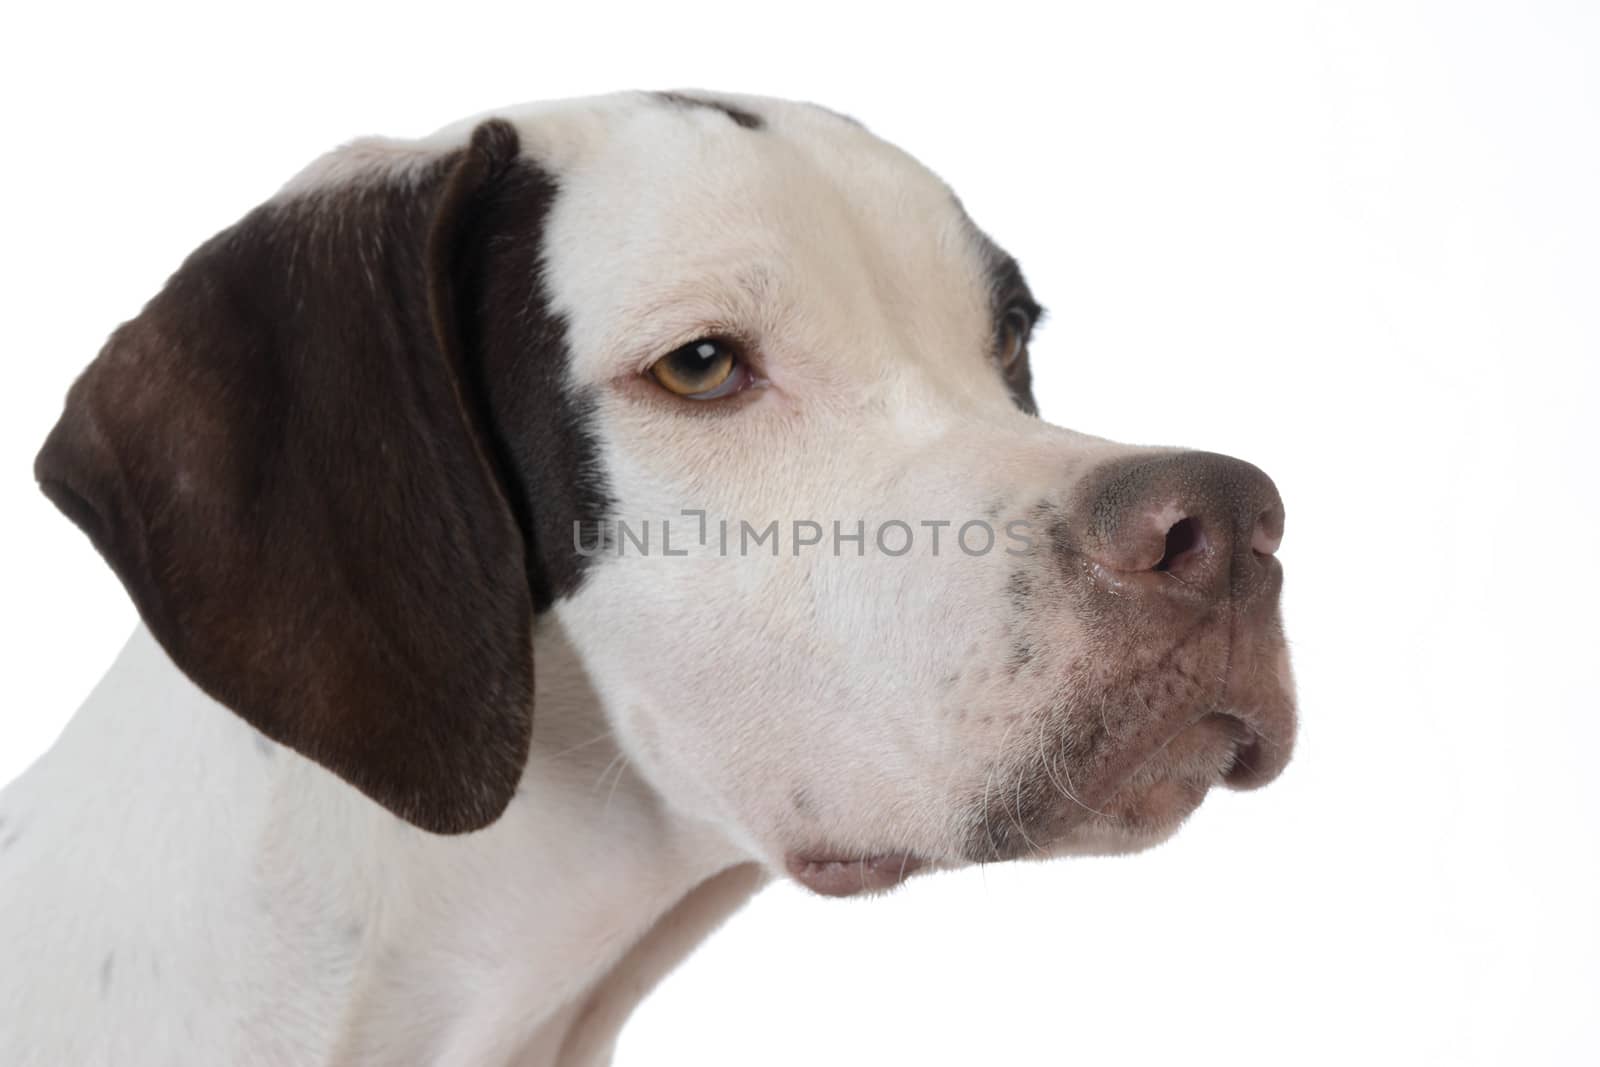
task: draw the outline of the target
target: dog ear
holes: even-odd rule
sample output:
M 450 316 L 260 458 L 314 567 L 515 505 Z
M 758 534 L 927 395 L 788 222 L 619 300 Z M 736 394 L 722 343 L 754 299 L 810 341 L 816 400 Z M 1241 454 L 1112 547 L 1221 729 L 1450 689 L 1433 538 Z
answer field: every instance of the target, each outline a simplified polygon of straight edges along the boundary
M 119 575 L 152 633 L 191 680 L 267 735 L 331 769 L 394 813 L 429 831 L 456 834 L 494 821 L 512 798 L 526 762 L 532 728 L 533 610 L 524 537 L 504 482 L 467 345 L 476 298 L 461 282 L 482 270 L 466 260 L 488 243 L 480 210 L 519 154 L 517 133 L 503 120 L 488 120 L 459 148 L 363 160 L 359 145 L 333 160 L 339 183 L 285 192 L 196 250 L 137 318 L 121 326 L 75 384 L 35 466 L 43 490 L 89 537 Z

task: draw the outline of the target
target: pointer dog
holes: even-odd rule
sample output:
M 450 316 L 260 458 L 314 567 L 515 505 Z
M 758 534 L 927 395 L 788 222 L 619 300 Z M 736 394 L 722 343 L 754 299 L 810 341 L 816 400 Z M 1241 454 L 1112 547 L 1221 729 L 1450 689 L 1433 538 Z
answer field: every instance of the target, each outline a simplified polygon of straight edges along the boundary
M 1215 454 L 1120 445 L 1045 424 L 1034 414 L 1027 347 L 1040 311 L 1015 262 L 985 237 L 938 178 L 852 120 L 814 106 L 747 97 L 636 93 L 508 110 L 414 141 L 362 140 L 329 154 L 195 253 L 81 375 L 36 462 L 41 488 L 89 537 L 128 588 L 143 624 L 53 749 L 0 797 L 0 1063 L 590 1064 L 604 1061 L 640 995 L 769 877 L 791 877 L 823 895 L 885 890 L 916 871 L 1013 858 L 1139 849 L 1172 832 L 1213 786 L 1267 783 L 1289 760 L 1296 717 L 1278 603 L 1283 504 L 1257 468 Z

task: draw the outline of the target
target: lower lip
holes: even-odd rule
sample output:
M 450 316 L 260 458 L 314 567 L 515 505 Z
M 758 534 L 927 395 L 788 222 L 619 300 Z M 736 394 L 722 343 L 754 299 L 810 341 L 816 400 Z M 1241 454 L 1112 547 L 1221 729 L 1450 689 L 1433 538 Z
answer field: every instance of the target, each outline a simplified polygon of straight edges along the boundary
M 785 858 L 787 870 L 795 880 L 818 894 L 833 897 L 844 897 L 892 889 L 925 865 L 925 861 L 908 853 L 894 853 L 851 859 L 790 853 Z

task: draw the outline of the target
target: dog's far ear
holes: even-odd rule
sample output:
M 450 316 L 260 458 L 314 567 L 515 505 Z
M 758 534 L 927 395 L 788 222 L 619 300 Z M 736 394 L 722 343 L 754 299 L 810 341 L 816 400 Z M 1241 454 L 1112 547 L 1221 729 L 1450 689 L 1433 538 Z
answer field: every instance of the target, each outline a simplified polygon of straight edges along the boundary
M 331 769 L 396 814 L 432 832 L 461 833 L 492 823 L 513 796 L 526 762 L 532 728 L 533 614 L 521 532 L 499 477 L 456 312 L 471 312 L 472 295 L 458 292 L 479 208 L 518 155 L 517 133 L 506 121 L 487 120 L 459 147 L 366 164 L 326 187 L 286 191 L 194 252 L 138 317 L 119 328 L 69 392 L 64 413 L 37 458 L 35 471 L 45 493 L 84 530 L 119 575 L 152 633 L 191 680 L 266 734 Z

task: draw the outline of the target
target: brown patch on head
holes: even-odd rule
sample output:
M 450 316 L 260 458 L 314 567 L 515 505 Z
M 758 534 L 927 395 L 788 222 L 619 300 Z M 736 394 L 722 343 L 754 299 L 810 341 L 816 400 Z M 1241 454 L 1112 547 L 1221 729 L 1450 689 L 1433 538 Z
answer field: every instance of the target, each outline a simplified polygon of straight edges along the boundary
M 651 94 L 657 98 L 675 106 L 686 108 L 701 108 L 720 112 L 742 128 L 756 130 L 764 128 L 765 122 L 761 117 L 749 111 L 721 101 L 692 95 L 679 91 L 660 91 Z
M 378 175 L 266 204 L 195 251 L 138 317 L 120 328 L 76 384 L 35 465 L 42 488 L 90 537 L 121 578 L 153 634 L 193 681 L 266 734 L 330 768 L 392 811 L 430 831 L 466 832 L 495 820 L 511 797 L 525 765 L 531 731 L 533 567 L 513 500 L 527 491 L 513 480 L 492 424 L 478 358 L 495 323 L 517 322 L 510 308 L 483 308 L 483 219 L 502 183 L 527 169 L 511 125 L 490 119 L 460 148 L 400 179 Z M 535 232 L 499 235 L 509 243 L 538 241 Z
M 1045 317 L 1045 310 L 1034 297 L 1015 258 L 1001 248 L 967 216 L 959 198 L 953 198 L 967 228 L 983 259 L 990 305 L 993 356 L 1017 407 L 1028 414 L 1038 414 L 1038 407 L 1032 391 L 1032 378 L 1028 347 L 1034 329 Z M 1020 337 L 1022 348 L 1016 358 L 1005 364 L 998 358 L 1004 348 L 1012 311 L 1020 313 L 1027 326 Z

